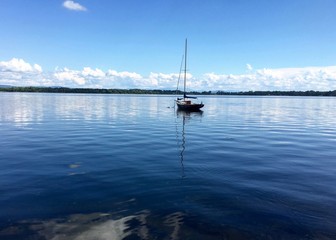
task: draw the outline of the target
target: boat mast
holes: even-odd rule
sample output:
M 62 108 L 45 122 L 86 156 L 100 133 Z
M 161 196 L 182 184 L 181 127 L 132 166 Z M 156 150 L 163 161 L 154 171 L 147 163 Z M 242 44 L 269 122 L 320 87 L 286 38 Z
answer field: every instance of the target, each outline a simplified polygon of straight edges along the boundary
M 186 98 L 186 80 L 187 64 L 187 38 L 185 41 L 185 61 L 184 76 L 184 98 Z

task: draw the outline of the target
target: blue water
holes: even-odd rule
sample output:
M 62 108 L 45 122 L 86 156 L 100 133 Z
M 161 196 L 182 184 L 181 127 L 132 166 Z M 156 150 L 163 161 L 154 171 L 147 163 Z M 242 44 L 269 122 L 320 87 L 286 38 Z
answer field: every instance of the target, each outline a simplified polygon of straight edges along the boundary
M 203 112 L 189 113 L 176 111 L 172 96 L 16 93 L 0 93 L 0 239 L 225 239 L 336 239 L 336 98 L 312 97 L 227 97 L 205 96 L 201 99 L 205 104 Z

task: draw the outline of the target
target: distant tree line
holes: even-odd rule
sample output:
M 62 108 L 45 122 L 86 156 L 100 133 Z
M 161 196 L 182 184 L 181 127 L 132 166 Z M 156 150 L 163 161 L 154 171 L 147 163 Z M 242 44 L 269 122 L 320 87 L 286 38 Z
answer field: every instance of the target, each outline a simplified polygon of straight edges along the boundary
M 179 90 L 155 90 L 133 89 L 110 89 L 78 88 L 56 87 L 26 87 L 0 86 L 0 91 L 5 92 L 30 92 L 53 93 L 84 93 L 107 94 L 156 94 L 171 95 L 178 94 L 180 95 L 184 93 Z M 205 91 L 199 92 L 195 91 L 189 92 L 186 94 L 195 95 L 238 95 L 261 96 L 336 96 L 336 90 L 332 91 L 314 91 L 309 91 L 249 91 L 241 92 L 211 91 Z
M 315 91 L 311 90 L 309 91 L 256 91 L 236 92 L 230 92 L 220 91 L 216 92 L 216 95 L 238 95 L 267 96 L 336 96 L 336 90 L 332 91 Z
M 181 91 L 171 90 L 155 90 L 133 89 L 109 89 L 87 88 L 78 88 L 56 87 L 4 87 L 0 87 L 0 91 L 7 92 L 31 92 L 52 93 L 80 93 L 113 94 L 176 94 L 176 91 L 179 95 L 183 93 Z

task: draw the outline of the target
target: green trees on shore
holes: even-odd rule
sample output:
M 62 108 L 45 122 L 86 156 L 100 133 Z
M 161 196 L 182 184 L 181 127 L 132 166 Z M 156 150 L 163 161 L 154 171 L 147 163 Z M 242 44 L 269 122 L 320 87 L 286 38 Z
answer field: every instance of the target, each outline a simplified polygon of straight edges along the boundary
M 181 91 L 169 90 L 155 90 L 133 89 L 104 89 L 82 88 L 77 88 L 55 87 L 20 87 L 4 86 L 0 86 L 0 92 L 32 92 L 55 93 L 77 93 L 110 94 L 157 94 L 172 95 L 177 94 L 181 95 L 183 93 Z M 336 90 L 332 91 L 314 91 L 256 91 L 236 92 L 216 91 L 190 92 L 187 94 L 194 95 L 238 95 L 261 96 L 336 96 Z
M 0 91 L 7 92 L 33 92 L 54 93 L 83 93 L 104 94 L 176 94 L 176 91 L 170 90 L 154 90 L 132 89 L 106 89 L 84 88 L 77 88 L 55 87 L 4 87 L 0 87 Z M 178 93 L 181 94 L 180 90 Z
M 220 91 L 216 92 L 216 95 L 241 95 L 260 96 L 336 96 L 336 90 L 332 91 L 315 91 L 311 90 L 309 91 L 257 91 L 237 92 L 228 92 Z

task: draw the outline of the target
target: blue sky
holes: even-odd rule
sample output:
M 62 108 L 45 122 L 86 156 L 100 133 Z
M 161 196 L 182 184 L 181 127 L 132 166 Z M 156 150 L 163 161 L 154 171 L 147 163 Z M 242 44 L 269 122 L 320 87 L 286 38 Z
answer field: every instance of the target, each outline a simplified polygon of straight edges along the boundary
M 265 0 L 254 1 L 242 0 L 195 0 L 191 1 L 163 0 L 136 1 L 132 0 L 115 1 L 111 0 L 77 0 L 73 1 L 55 0 L 0 0 L 0 84 L 83 87 L 171 89 L 175 87 L 186 36 L 189 44 L 188 51 L 189 89 L 195 90 L 336 90 L 336 0 L 285 0 L 281 1 Z

